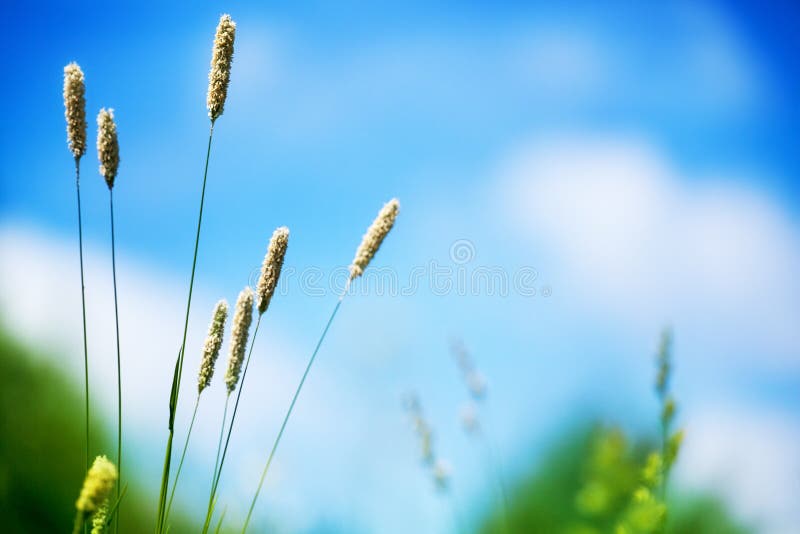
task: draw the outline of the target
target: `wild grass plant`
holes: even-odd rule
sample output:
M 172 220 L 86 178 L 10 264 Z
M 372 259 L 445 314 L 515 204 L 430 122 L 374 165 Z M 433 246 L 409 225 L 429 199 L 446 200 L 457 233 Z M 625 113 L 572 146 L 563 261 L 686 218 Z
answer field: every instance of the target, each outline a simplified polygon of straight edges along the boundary
M 484 532 L 543 532 L 636 534 L 669 532 L 669 476 L 681 446 L 682 432 L 674 429 L 676 406 L 669 387 L 672 370 L 671 332 L 664 333 L 657 355 L 656 393 L 660 409 L 658 446 L 642 460 L 621 431 L 605 429 L 594 432 L 578 460 L 570 463 L 571 474 L 581 481 L 576 489 L 556 480 L 554 495 L 536 495 L 546 521 L 544 530 L 526 528 L 527 510 L 520 511 L 513 502 L 524 490 L 509 494 L 498 457 L 494 453 L 479 409 L 485 401 L 487 385 L 462 343 L 451 348 L 471 399 L 463 411 L 463 427 L 484 449 L 487 467 L 500 493 L 499 520 L 488 519 Z M 86 150 L 85 81 L 81 68 L 74 62 L 64 68 L 64 98 L 69 148 L 75 161 L 81 289 L 84 366 L 85 463 L 86 477 L 75 505 L 74 533 L 90 528 L 93 534 L 120 528 L 120 506 L 125 496 L 125 485 L 121 481 L 123 420 L 119 309 L 117 285 L 114 219 L 114 187 L 120 159 L 116 123 L 112 109 L 102 109 L 97 118 L 97 144 L 100 172 L 108 186 L 116 343 L 117 397 L 116 463 L 101 455 L 89 466 L 91 413 L 81 210 L 80 161 Z M 215 305 L 200 356 L 196 398 L 175 474 L 171 476 L 178 409 L 199 250 L 214 128 L 225 108 L 232 67 L 237 26 L 230 16 L 222 15 L 217 26 L 213 45 L 206 104 L 210 120 L 184 320 L 167 400 L 168 409 L 167 436 L 153 530 L 159 534 L 175 529 L 172 513 L 203 392 L 211 386 L 229 318 L 228 302 L 223 298 Z M 236 299 L 229 334 L 229 357 L 223 380 L 226 392 L 215 457 L 208 461 L 211 477 L 206 510 L 194 510 L 201 532 L 221 531 L 227 516 L 221 482 L 252 355 L 261 323 L 273 300 L 288 249 L 289 228 L 279 227 L 271 235 L 256 288 L 244 287 Z M 349 267 L 349 275 L 316 342 L 273 441 L 265 450 L 265 462 L 241 527 L 242 534 L 250 527 L 264 484 L 295 407 L 329 331 L 352 285 L 365 271 L 396 222 L 400 203 L 392 198 L 380 210 L 362 238 Z M 452 493 L 450 465 L 436 453 L 431 423 L 424 417 L 419 399 L 413 395 L 404 402 L 418 440 L 422 465 L 437 489 L 451 501 L 456 531 L 467 531 Z M 569 512 L 560 513 L 550 500 L 559 492 L 565 494 Z M 231 414 L 228 420 L 229 405 L 235 392 Z
M 174 436 L 174 422 L 178 404 L 188 328 L 200 238 L 211 148 L 215 123 L 223 113 L 233 60 L 236 25 L 229 15 L 223 15 L 219 20 L 212 49 L 211 68 L 209 74 L 209 84 L 207 94 L 207 106 L 210 122 L 198 216 L 183 332 L 179 351 L 177 356 L 170 395 L 168 426 L 168 434 L 158 507 L 156 532 L 160 533 L 164 529 L 166 506 L 172 454 L 172 444 Z
M 559 468 L 558 481 L 545 479 L 538 483 L 533 495 L 527 495 L 525 487 L 518 487 L 509 495 L 497 457 L 493 453 L 477 406 L 486 400 L 487 384 L 462 341 L 454 340 L 451 344 L 451 352 L 456 362 L 470 398 L 461 411 L 461 424 L 468 435 L 478 440 L 484 449 L 484 462 L 501 495 L 500 503 L 479 532 L 485 533 L 510 532 L 562 532 L 566 534 L 654 534 L 685 531 L 669 527 L 668 480 L 671 469 L 677 458 L 684 432 L 673 430 L 676 407 L 670 388 L 672 372 L 672 332 L 666 329 L 662 334 L 656 354 L 656 371 L 655 390 L 659 405 L 657 447 L 633 447 L 620 429 L 599 427 L 592 430 L 583 450 L 570 452 L 570 462 Z M 416 434 L 423 465 L 436 481 L 438 460 L 435 451 L 431 424 L 423 415 L 418 397 L 414 394 L 406 397 L 404 405 Z M 725 524 L 724 532 L 741 532 L 728 522 L 723 513 L 723 519 L 712 520 L 710 524 Z M 564 463 L 559 459 L 548 459 L 544 465 Z M 679 517 L 683 523 L 696 522 L 697 518 Z M 452 507 L 458 509 L 451 493 Z M 437 483 L 438 490 L 448 488 Z M 708 502 L 701 505 L 715 506 Z
M 508 532 L 508 509 L 509 505 L 505 479 L 502 468 L 494 451 L 490 437 L 488 433 L 486 420 L 480 416 L 480 408 L 486 402 L 488 387 L 486 379 L 478 370 L 470 354 L 462 340 L 451 340 L 451 352 L 458 367 L 470 399 L 461 407 L 461 422 L 464 430 L 479 446 L 483 455 L 485 465 L 492 485 L 494 485 L 499 493 L 503 520 L 504 532 Z
M 114 301 L 118 398 L 117 411 L 117 446 L 116 465 L 100 455 L 89 468 L 90 435 L 89 366 L 86 328 L 79 162 L 86 149 L 85 92 L 83 71 L 73 62 L 64 70 L 64 97 L 69 146 L 75 161 L 78 208 L 84 342 L 85 404 L 85 440 L 87 475 L 76 506 L 75 533 L 92 526 L 92 534 L 104 532 L 112 525 L 119 531 L 119 506 L 126 492 L 119 482 L 122 462 L 122 384 L 114 223 L 114 186 L 119 164 L 119 144 L 113 110 L 103 108 L 98 115 L 97 147 L 101 173 L 109 189 L 112 269 Z M 201 233 L 210 156 L 215 123 L 224 112 L 233 61 L 236 25 L 228 14 L 219 19 L 214 40 L 206 103 L 210 123 L 183 328 L 168 399 L 168 431 L 154 529 L 157 534 L 171 530 L 170 516 L 203 391 L 210 386 L 223 340 L 228 311 L 226 300 L 220 300 L 215 308 L 201 356 L 197 396 L 175 476 L 171 476 L 176 413 L 178 406 Z M 261 322 L 277 287 L 288 246 L 289 230 L 284 226 L 274 231 L 269 243 L 256 291 L 246 286 L 237 299 L 231 328 L 228 366 L 224 377 L 226 396 L 216 454 L 213 465 L 209 500 L 202 524 L 204 534 L 211 529 L 219 496 L 220 483 L 253 350 Z M 353 281 L 362 275 L 394 224 L 399 210 L 398 200 L 394 199 L 386 203 L 364 236 L 351 264 L 346 287 L 340 295 L 315 346 L 271 448 L 241 531 L 247 530 L 264 482 L 299 396 L 331 325 Z M 228 405 L 235 390 L 236 395 L 231 416 L 227 421 Z M 216 531 L 220 531 L 225 515 L 225 507 L 216 521 Z M 251 337 L 254 307 L 258 313 Z
M 403 400 L 403 407 L 411 423 L 417 441 L 419 458 L 424 471 L 433 483 L 436 491 L 446 499 L 452 512 L 454 530 L 459 531 L 464 530 L 464 523 L 460 513 L 454 496 L 451 490 L 452 467 L 448 461 L 438 455 L 434 443 L 434 432 L 428 420 L 424 415 L 420 399 L 416 393 L 407 393 Z
M 104 178 L 109 190 L 111 248 L 115 327 L 118 402 L 117 407 L 117 461 L 116 465 L 120 479 L 122 471 L 122 382 L 119 325 L 118 299 L 116 267 L 114 216 L 113 189 L 119 166 L 119 145 L 117 135 L 117 128 L 114 120 L 113 109 L 102 108 L 99 113 L 97 119 L 98 128 L 97 139 L 98 158 L 100 162 L 99 172 Z M 115 531 L 119 531 L 119 522 L 118 518 L 114 521 Z M 116 484 L 117 491 L 116 496 L 120 500 L 120 484 Z M 94 527 L 99 528 L 99 524 Z
M 90 413 L 88 361 L 88 350 L 86 316 L 85 281 L 83 255 L 83 247 L 82 216 L 80 186 L 80 161 L 86 150 L 87 125 L 86 121 L 85 78 L 80 66 L 73 62 L 64 67 L 64 86 L 63 91 L 68 145 L 74 159 L 76 184 L 79 248 L 83 342 L 84 364 L 85 448 L 85 459 L 86 469 L 89 469 L 90 453 Z

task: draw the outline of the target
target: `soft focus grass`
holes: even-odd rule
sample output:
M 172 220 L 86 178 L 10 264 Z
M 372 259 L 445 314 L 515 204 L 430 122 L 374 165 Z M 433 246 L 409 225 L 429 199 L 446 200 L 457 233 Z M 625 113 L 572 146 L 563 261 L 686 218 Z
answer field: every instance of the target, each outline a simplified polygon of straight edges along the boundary
M 11 533 L 41 533 L 68 532 L 75 516 L 75 502 L 85 475 L 83 392 L 81 388 L 71 383 L 60 373 L 13 339 L 7 331 L 0 327 L 0 515 L 3 519 L 0 531 Z M 155 496 L 141 491 L 141 482 L 131 478 L 136 468 L 130 467 L 126 475 L 129 486 L 122 510 L 122 533 L 152 533 Z M 92 422 L 92 456 L 103 453 L 113 456 L 116 442 L 101 429 L 111 428 L 95 418 Z M 173 532 L 192 532 L 198 530 L 177 513 L 173 518 Z
M 556 441 L 533 470 L 511 489 L 509 517 L 509 531 L 513 533 L 539 533 L 590 534 L 613 533 L 616 522 L 623 513 L 639 480 L 639 475 L 647 454 L 654 446 L 654 442 L 640 441 L 632 444 L 618 429 L 597 426 L 574 430 Z M 748 534 L 752 531 L 737 523 L 719 501 L 708 495 L 690 495 L 683 493 L 673 483 L 668 500 L 668 519 L 666 532 L 670 534 Z M 478 530 L 481 534 L 504 533 L 502 510 L 496 510 L 486 519 Z M 585 491 L 589 481 L 595 482 L 595 491 Z M 597 454 L 598 444 L 603 444 L 604 454 Z
M 83 396 L 80 388 L 19 343 L 0 327 L 0 512 L 3 518 L 2 532 L 48 533 L 68 531 L 74 517 L 74 504 L 84 476 Z M 635 487 L 644 458 L 655 443 L 644 441 L 632 442 L 618 431 L 608 428 L 583 426 L 555 440 L 549 453 L 538 459 L 533 469 L 510 487 L 509 531 L 513 533 L 562 533 L 567 534 L 613 532 L 613 525 Z M 686 495 L 674 486 L 670 492 L 668 534 L 749 534 L 750 530 L 738 524 L 720 502 L 708 495 Z M 153 532 L 156 483 L 146 486 L 143 481 L 127 478 L 130 485 L 123 510 L 121 531 L 126 533 Z M 504 533 L 501 511 L 497 509 L 484 518 L 474 517 L 476 528 L 469 530 L 482 534 Z M 93 419 L 93 439 L 92 454 L 113 452 L 113 438 L 100 429 L 113 428 Z M 591 477 L 604 483 L 607 498 L 599 508 L 591 493 L 581 498 L 581 491 Z M 171 520 L 173 533 L 197 532 L 200 528 L 177 509 Z M 599 439 L 617 452 L 599 462 L 596 452 Z M 324 529 L 314 528 L 315 532 L 347 532 L 335 525 L 327 525 Z

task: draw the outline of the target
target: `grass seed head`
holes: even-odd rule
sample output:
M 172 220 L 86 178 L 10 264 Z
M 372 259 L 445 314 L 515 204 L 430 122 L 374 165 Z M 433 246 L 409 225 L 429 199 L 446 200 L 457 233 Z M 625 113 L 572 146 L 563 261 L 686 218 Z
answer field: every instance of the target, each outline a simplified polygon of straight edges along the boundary
M 672 345 L 672 331 L 668 328 L 662 332 L 657 355 L 657 365 L 658 369 L 655 387 L 659 397 L 663 399 L 666 395 L 669 388 L 669 383 L 672 367 L 671 357 Z
M 210 119 L 214 122 L 223 112 L 230 78 L 230 74 L 233 57 L 236 25 L 228 14 L 221 16 L 215 35 L 209 77 L 209 85 L 207 97 L 207 106 Z
M 78 64 L 73 62 L 64 67 L 64 81 L 63 94 L 67 127 L 67 136 L 69 149 L 77 160 L 83 156 L 86 150 L 87 126 L 85 108 L 85 90 L 84 75 Z
M 354 259 L 350 267 L 350 281 L 362 275 L 364 271 L 378 250 L 381 244 L 393 226 L 399 211 L 399 201 L 396 199 L 392 199 L 383 206 L 378 215 L 363 237 L 362 241 L 356 252 Z
M 263 314 L 267 309 L 276 288 L 284 261 L 285 254 L 288 246 L 289 230 L 285 227 L 280 227 L 275 230 L 269 243 L 268 250 L 263 263 L 260 277 L 257 288 L 258 298 L 258 308 L 259 314 Z
M 97 147 L 100 164 L 99 172 L 104 177 L 109 189 L 113 188 L 114 183 L 117 173 L 120 159 L 116 125 L 114 119 L 113 109 L 108 109 L 102 108 L 97 117 L 98 132 L 97 137 Z
M 244 288 L 238 296 L 231 334 L 229 361 L 225 379 L 226 385 L 229 393 L 234 391 L 238 382 L 245 353 L 253 313 L 254 293 L 249 286 Z
M 91 534 L 102 534 L 106 533 L 106 524 L 108 517 L 109 500 L 107 499 L 94 514 L 91 522 L 92 526 L 91 530 Z
M 118 473 L 114 464 L 108 460 L 107 456 L 102 455 L 96 457 L 86 476 L 80 495 L 76 503 L 76 509 L 84 514 L 90 514 L 96 512 L 108 498 L 118 478 Z
M 452 469 L 449 463 L 446 460 L 438 459 L 434 465 L 432 471 L 434 482 L 438 490 L 442 491 L 446 491 L 449 487 Z
M 209 386 L 214 372 L 214 367 L 222 345 L 225 325 L 228 313 L 228 304 L 224 299 L 219 301 L 216 305 L 212 319 L 204 345 L 203 349 L 198 381 L 198 394 L 202 393 L 203 390 Z
M 462 406 L 460 413 L 460 420 L 464 431 L 468 434 L 476 434 L 480 429 L 480 425 L 477 410 L 475 404 L 470 401 Z

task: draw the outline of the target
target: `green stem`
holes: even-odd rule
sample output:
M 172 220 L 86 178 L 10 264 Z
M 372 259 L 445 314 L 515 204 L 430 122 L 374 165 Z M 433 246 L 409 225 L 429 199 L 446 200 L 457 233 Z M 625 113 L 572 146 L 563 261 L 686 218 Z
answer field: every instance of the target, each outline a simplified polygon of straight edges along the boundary
M 205 534 L 210 526 L 211 517 L 213 514 L 213 502 L 217 491 L 222 469 L 228 448 L 237 412 L 240 399 L 247 374 L 252 353 L 262 316 L 263 315 L 259 314 L 251 341 L 238 389 L 233 412 L 221 458 L 219 458 L 219 465 L 215 475 L 215 480 L 212 487 L 212 492 L 210 497 L 206 523 L 203 532 Z
M 174 434 L 171 430 L 168 436 L 162 478 L 162 482 L 159 499 L 159 507 L 156 520 L 156 533 L 160 533 L 163 529 L 164 515 L 164 502 L 168 488 L 168 479 L 169 473 L 171 458 L 172 446 Z
M 452 491 L 447 491 L 445 496 L 450 502 L 450 506 L 453 516 L 454 530 L 458 533 L 464 532 L 465 530 L 463 526 L 464 525 L 459 508 L 456 502 L 455 496 Z
M 225 427 L 227 419 L 227 413 L 229 405 L 230 396 L 230 392 L 226 395 L 226 399 L 223 413 L 223 417 L 220 430 L 220 434 L 218 440 L 218 446 L 215 460 L 214 469 L 212 477 L 211 498 L 213 498 L 217 476 L 220 465 L 220 453 L 221 455 L 223 437 L 225 434 Z
M 659 489 L 662 502 L 666 503 L 667 481 L 669 474 L 669 469 L 666 463 L 667 461 L 669 433 L 669 422 L 662 416 L 664 415 L 668 397 L 665 391 L 663 394 L 659 395 L 661 408 L 661 451 L 662 471 L 661 484 Z
M 76 181 L 79 239 L 80 276 L 81 282 L 82 315 L 83 333 L 85 388 L 85 458 L 86 470 L 88 471 L 90 464 L 90 429 L 89 390 L 88 357 L 87 326 L 86 317 L 85 286 L 83 258 L 82 231 L 81 199 L 80 192 L 80 161 L 77 156 L 75 159 Z
M 86 516 L 83 512 L 79 511 L 76 514 L 73 530 L 73 534 L 79 534 L 83 529 L 85 522 Z
M 178 482 L 179 477 L 181 473 L 191 434 L 193 429 L 199 405 L 200 395 L 198 395 L 194 408 L 192 417 L 179 463 L 168 502 L 165 512 L 165 524 L 168 519 L 174 498 Z
M 477 433 L 483 445 L 487 466 L 491 475 L 495 480 L 501 495 L 504 527 L 505 532 L 509 532 L 508 503 L 507 493 L 504 479 L 499 465 L 495 459 L 492 447 L 487 434 L 478 427 Z
M 283 421 L 264 468 L 262 472 L 258 486 L 248 511 L 244 525 L 242 530 L 242 534 L 246 532 L 248 526 L 258 497 L 263 485 L 265 478 L 294 407 L 308 375 L 328 331 L 341 305 L 350 285 L 349 279 L 347 285 L 338 300 L 317 343 L 292 399 L 291 403 Z
M 223 510 L 218 522 L 215 530 L 215 534 L 219 534 L 221 531 L 221 527 L 227 510 L 226 506 Z
M 196 235 L 186 310 L 185 321 L 182 341 L 172 385 L 170 401 L 169 432 L 166 457 L 162 477 L 162 490 L 159 501 L 156 532 L 160 533 L 163 528 L 167 489 L 169 477 L 171 449 L 174 431 L 174 421 L 180 387 L 180 378 L 181 378 L 191 304 L 198 252 L 201 227 L 211 146 L 214 127 L 213 119 L 210 126 L 201 196 Z
M 113 206 L 113 189 L 109 188 L 111 232 L 112 272 L 113 281 L 114 301 L 116 340 L 117 359 L 118 405 L 117 466 L 119 477 L 119 481 L 116 485 L 116 496 L 119 501 L 120 497 L 122 474 L 122 401 L 121 368 L 118 304 L 115 253 L 114 209 Z M 118 510 L 116 517 L 115 526 L 115 532 L 119 532 L 120 515 Z
M 169 405 L 169 420 L 168 422 L 169 432 L 163 470 L 159 500 L 159 506 L 156 519 L 156 534 L 160 533 L 163 529 L 165 508 L 164 505 L 168 488 L 168 476 L 171 460 L 172 443 L 174 438 L 174 418 L 176 403 L 178 384 L 178 374 L 180 361 L 183 350 L 179 349 L 175 364 L 172 386 L 171 387 Z

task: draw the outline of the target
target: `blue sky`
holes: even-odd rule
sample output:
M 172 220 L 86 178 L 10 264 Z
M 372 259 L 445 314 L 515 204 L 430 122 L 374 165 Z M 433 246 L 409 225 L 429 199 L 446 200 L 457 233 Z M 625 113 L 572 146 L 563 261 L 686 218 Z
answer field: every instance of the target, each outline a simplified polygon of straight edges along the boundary
M 239 27 L 229 100 L 215 130 L 191 338 L 199 347 L 211 305 L 221 295 L 232 301 L 258 266 L 273 228 L 287 224 L 293 233 L 286 265 L 301 273 L 347 265 L 363 231 L 383 202 L 396 195 L 402 204 L 401 218 L 374 265 L 392 268 L 402 286 L 416 267 L 444 266 L 455 273 L 489 266 L 511 274 L 534 268 L 536 296 L 438 293 L 428 285 L 395 297 L 368 292 L 347 301 L 298 408 L 296 438 L 287 437 L 285 463 L 267 493 L 280 503 L 261 512 L 298 530 L 312 526 L 317 516 L 379 532 L 442 532 L 449 521 L 421 471 L 414 471 L 414 445 L 399 408 L 400 393 L 411 387 L 420 393 L 454 467 L 457 493 L 465 503 L 486 503 L 481 474 L 454 419 L 465 394 L 447 350 L 448 337 L 462 336 L 491 385 L 488 413 L 500 451 L 512 473 L 535 461 L 535 451 L 552 433 L 587 412 L 651 431 L 650 357 L 663 324 L 676 327 L 677 389 L 689 429 L 683 483 L 708 488 L 719 473 L 694 469 L 720 454 L 703 444 L 731 437 L 739 424 L 765 439 L 741 446 L 742 458 L 788 450 L 799 431 L 800 341 L 794 330 L 800 317 L 797 121 L 797 8 L 779 4 L 767 11 L 744 3 L 667 3 L 657 6 L 581 4 L 568 9 L 543 3 L 370 7 L 353 4 L 274 6 L 253 2 L 231 6 L 208 3 L 187 7 L 66 5 L 8 5 L 3 33 L 7 79 L 0 90 L 6 105 L 0 148 L 3 316 L 21 335 L 40 342 L 45 325 L 19 293 L 21 286 L 45 299 L 46 289 L 63 292 L 65 307 L 49 316 L 72 322 L 78 295 L 40 261 L 59 253 L 66 271 L 75 272 L 75 212 L 71 157 L 66 149 L 61 94 L 62 66 L 75 59 L 86 73 L 91 146 L 94 114 L 103 106 L 116 109 L 122 161 L 115 191 L 123 315 L 123 347 L 129 354 L 147 352 L 148 363 L 128 361 L 134 417 L 130 439 L 140 445 L 143 470 L 164 444 L 148 442 L 150 425 L 158 424 L 142 391 L 166 391 L 180 320 L 174 313 L 185 295 L 208 124 L 205 101 L 211 38 L 220 13 L 230 10 Z M 243 435 L 230 496 L 246 496 L 275 425 L 335 297 L 313 295 L 293 282 L 273 305 L 253 372 L 263 387 L 242 415 Z M 90 258 L 90 317 L 107 321 L 107 193 L 91 148 L 82 162 L 85 234 Z M 788 505 L 767 503 L 733 483 L 726 497 L 746 515 L 779 527 L 797 518 Z M 796 489 L 778 466 L 759 465 L 766 488 Z M 717 467 L 740 482 L 751 476 L 734 454 Z M 188 476 L 203 485 L 203 449 L 199 444 Z M 466 244 L 470 257 L 460 264 L 451 256 L 456 243 Z M 74 348 L 74 334 L 56 329 L 52 338 Z M 98 354 L 108 349 L 108 334 L 94 332 Z M 211 414 L 197 441 L 216 433 Z M 407 499 L 410 512 L 398 511 L 391 498 Z M 148 342 L 140 334 L 145 328 L 160 328 Z M 79 370 L 79 349 L 65 367 Z M 267 406 L 266 425 L 255 406 Z

